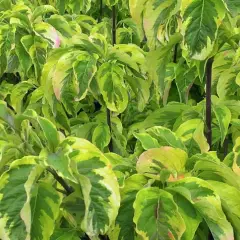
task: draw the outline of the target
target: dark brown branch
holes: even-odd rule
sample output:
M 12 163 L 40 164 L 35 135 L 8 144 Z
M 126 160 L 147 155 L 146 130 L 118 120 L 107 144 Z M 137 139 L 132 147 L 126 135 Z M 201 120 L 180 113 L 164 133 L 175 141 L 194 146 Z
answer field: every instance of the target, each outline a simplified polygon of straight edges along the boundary
M 57 191 L 63 194 L 67 195 L 67 192 L 61 189 L 57 188 L 56 189 Z
M 224 158 L 227 156 L 228 152 L 228 146 L 229 140 L 227 135 L 224 141 L 223 148 L 224 154 Z
M 73 191 L 72 187 L 67 184 L 62 177 L 59 176 L 55 170 L 49 167 L 49 168 L 46 169 L 53 175 L 57 182 L 59 182 L 61 186 L 65 189 L 67 195 L 70 195 Z
M 173 61 L 175 63 L 177 63 L 177 54 L 178 48 L 178 44 L 176 44 L 174 48 L 174 52 Z
M 103 0 L 100 0 L 99 13 L 98 23 L 99 21 L 100 23 L 103 17 Z
M 112 9 L 112 45 L 115 45 L 116 43 L 116 6 L 113 6 Z M 110 134 L 112 133 L 111 122 L 111 112 L 108 108 L 107 111 L 107 123 L 109 127 L 110 133 Z M 113 150 L 113 146 L 112 137 L 109 144 L 109 151 L 112 152 Z
M 115 45 L 116 43 L 116 6 L 113 6 L 112 9 L 112 45 Z
M 213 58 L 209 58 L 211 59 L 208 59 L 206 69 L 206 135 L 207 141 L 211 150 L 212 142 L 212 125 L 211 127 L 212 121 L 212 117 L 211 100 L 211 94 L 212 76 L 212 72 Z

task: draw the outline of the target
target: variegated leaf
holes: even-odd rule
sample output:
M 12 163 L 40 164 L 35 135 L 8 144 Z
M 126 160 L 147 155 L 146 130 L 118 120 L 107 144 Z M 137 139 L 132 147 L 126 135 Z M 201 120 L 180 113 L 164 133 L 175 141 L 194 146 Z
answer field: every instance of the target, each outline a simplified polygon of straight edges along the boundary
M 238 240 L 240 236 L 240 208 L 239 204 L 240 194 L 240 190 L 225 183 L 217 181 L 208 181 L 212 186 L 218 195 L 219 195 L 221 200 L 222 206 L 226 214 L 226 215 L 234 228 L 236 240 Z
M 135 225 L 133 221 L 134 213 L 133 203 L 134 203 L 137 194 L 139 190 L 141 190 L 147 183 L 147 178 L 140 174 L 134 174 L 125 180 L 124 185 L 124 186 L 121 190 L 121 204 L 115 224 L 115 226 L 111 230 L 109 234 L 110 240 L 134 240 L 136 235 L 135 230 Z
M 150 177 L 155 179 L 159 179 L 161 170 L 167 169 L 168 170 L 177 172 L 175 173 L 180 173 L 184 171 L 187 158 L 188 157 L 186 152 L 180 149 L 174 148 L 167 146 L 162 146 L 164 147 L 150 149 L 145 152 L 141 154 L 137 162 L 137 166 L 136 167 L 138 172 L 141 173 L 145 174 Z
M 24 157 L 23 159 L 17 160 L 12 163 L 9 170 L 3 174 L 0 178 L 0 202 L 1 200 L 0 209 L 0 238 L 6 240 L 19 239 L 23 239 L 30 240 L 31 224 L 31 208 L 30 204 L 31 196 L 31 190 L 33 185 L 41 174 L 43 170 L 41 166 L 37 164 L 35 157 Z
M 44 5 L 36 7 L 32 15 L 31 20 L 33 21 L 37 19 L 38 17 L 50 12 L 55 13 L 58 11 L 52 6 L 50 5 Z
M 235 144 L 233 150 L 234 156 L 232 168 L 235 173 L 239 176 L 240 176 L 240 137 L 238 137 L 235 142 Z
M 35 87 L 34 86 L 30 81 L 23 81 L 17 84 L 13 87 L 11 97 L 10 96 L 12 106 L 16 111 L 19 115 L 22 111 L 22 105 L 23 105 L 22 101 L 25 95 L 26 94 L 27 94 L 29 90 L 30 90 Z
M 95 146 L 96 145 L 102 152 L 107 145 L 108 147 L 109 141 L 110 143 L 111 136 L 110 132 L 109 127 L 106 123 L 99 123 L 95 129 L 94 129 L 93 133 L 92 140 Z
M 180 137 L 184 143 L 188 150 L 189 154 L 193 154 L 199 152 L 199 148 L 200 149 L 202 153 L 207 151 L 209 150 L 209 146 L 207 142 L 206 138 L 204 135 L 204 122 L 200 119 L 193 119 L 186 121 L 180 125 L 176 131 L 176 136 Z
M 231 120 L 231 113 L 229 109 L 226 106 L 222 105 L 215 105 L 213 108 L 215 115 L 217 119 L 221 134 L 221 145 L 223 145 L 223 143 L 228 132 L 229 125 Z
M 74 114 L 75 110 L 76 104 L 74 103 L 77 96 L 77 83 L 75 80 L 75 78 L 73 70 L 73 65 L 77 57 L 81 52 L 82 51 L 70 51 L 59 58 L 56 64 L 52 79 L 52 82 L 53 88 L 56 98 L 62 102 L 70 114 Z
M 124 81 L 124 72 L 122 68 L 117 64 L 115 63 L 108 62 L 102 64 L 97 73 L 97 79 L 101 94 L 103 95 L 103 98 L 108 108 L 112 111 L 120 113 L 124 111 L 126 109 L 128 102 L 128 94 Z
M 233 186 L 237 188 L 240 188 L 240 177 L 235 174 L 233 170 L 224 163 L 221 162 L 218 158 L 215 152 L 210 152 L 202 154 L 197 154 L 193 156 L 189 159 L 189 163 L 188 167 L 194 170 L 194 171 L 198 177 L 207 180 L 218 180 L 226 183 L 231 186 Z
M 180 138 L 173 132 L 169 129 L 161 126 L 155 126 L 157 127 L 153 127 L 146 130 L 146 132 L 156 139 L 157 139 L 161 146 L 170 146 L 172 147 L 181 149 L 185 151 L 186 149 L 186 148 Z
M 143 15 L 143 23 L 144 29 L 147 39 L 147 43 L 150 48 L 150 49 L 154 49 L 157 45 L 157 39 L 159 30 L 163 28 L 168 28 L 168 26 L 167 26 L 170 22 L 171 17 L 177 13 L 180 10 L 181 2 L 180 0 L 163 0 L 165 1 L 157 0 L 150 0 L 146 2 L 146 3 Z M 169 34 L 164 32 L 161 33 L 161 34 L 168 38 L 169 41 L 170 36 L 166 36 Z
M 193 204 L 194 207 L 204 219 L 211 231 L 213 236 L 215 240 L 229 239 L 233 240 L 234 238 L 233 229 L 231 225 L 228 221 L 222 209 L 220 197 L 216 193 L 211 185 L 207 182 L 203 180 L 198 178 L 189 177 L 178 181 L 172 184 L 168 189 L 168 190 L 179 193 L 189 201 L 189 204 Z
M 38 34 L 42 36 L 49 41 L 52 48 L 56 48 L 60 47 L 61 41 L 59 34 L 54 27 L 47 23 L 43 22 L 42 22 L 34 25 L 34 29 L 37 33 Z
M 60 211 L 60 205 L 62 200 L 62 196 L 51 186 L 47 183 L 42 183 L 40 182 L 33 187 L 31 193 L 31 223 L 32 221 L 31 230 L 31 240 L 49 240 L 51 235 L 54 231 L 55 226 L 55 222 L 57 218 Z
M 120 204 L 120 198 L 119 187 L 116 176 L 114 174 L 109 161 L 101 152 L 101 151 L 92 144 L 86 140 L 72 137 L 69 137 L 62 142 L 63 145 L 68 145 L 71 149 L 69 156 L 77 165 L 77 175 L 82 188 L 85 206 L 85 213 L 84 218 L 81 224 L 83 230 L 93 239 L 100 234 L 105 234 L 111 225 L 115 221 Z
M 224 4 L 222 0 L 195 0 L 191 1 L 187 0 L 182 0 L 181 13 L 183 20 L 182 33 L 184 37 L 184 45 L 189 52 L 191 57 L 198 60 L 205 60 L 210 54 L 213 49 L 219 27 L 225 15 L 226 10 Z
M 182 196 L 180 194 L 171 192 L 172 193 L 174 202 L 178 205 L 178 210 L 184 221 L 186 226 L 186 229 L 184 233 L 181 238 L 181 240 L 185 240 L 194 239 L 195 234 L 198 228 L 200 223 L 202 222 L 202 218 L 198 212 L 194 207 L 193 205 L 189 204 L 188 200 Z
M 156 187 L 151 187 L 140 190 L 137 195 L 134 204 L 134 222 L 136 225 L 136 230 L 139 235 L 145 240 L 156 239 L 161 239 L 165 240 L 172 239 L 181 239 L 182 236 L 186 228 L 184 221 L 179 212 L 176 204 L 173 199 L 173 196 L 169 193 Z
M 85 98 L 86 94 L 87 94 L 90 83 L 96 71 L 97 70 L 96 65 L 97 56 L 95 55 L 91 56 L 90 54 L 86 52 L 79 55 L 73 65 L 74 76 L 75 76 L 78 86 L 78 99 L 79 101 Z

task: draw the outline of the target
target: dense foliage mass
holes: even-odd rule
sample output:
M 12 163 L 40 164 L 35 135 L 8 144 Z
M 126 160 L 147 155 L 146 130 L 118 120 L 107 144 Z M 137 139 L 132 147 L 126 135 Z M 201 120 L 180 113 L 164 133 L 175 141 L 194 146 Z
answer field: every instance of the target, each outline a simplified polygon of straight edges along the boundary
M 208 239 L 223 240 L 240 240 L 240 36 L 240 0 L 53 0 L 0 0 L 0 240 L 74 240 L 78 239 L 141 240 L 204 240 Z

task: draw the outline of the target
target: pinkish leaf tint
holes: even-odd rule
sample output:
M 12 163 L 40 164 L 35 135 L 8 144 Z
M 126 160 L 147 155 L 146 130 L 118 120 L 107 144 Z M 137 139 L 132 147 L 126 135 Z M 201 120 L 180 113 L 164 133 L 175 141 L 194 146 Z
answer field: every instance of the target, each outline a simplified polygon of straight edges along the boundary
M 53 34 L 54 44 L 53 48 L 59 48 L 60 44 L 61 43 L 60 38 L 55 28 L 53 28 Z

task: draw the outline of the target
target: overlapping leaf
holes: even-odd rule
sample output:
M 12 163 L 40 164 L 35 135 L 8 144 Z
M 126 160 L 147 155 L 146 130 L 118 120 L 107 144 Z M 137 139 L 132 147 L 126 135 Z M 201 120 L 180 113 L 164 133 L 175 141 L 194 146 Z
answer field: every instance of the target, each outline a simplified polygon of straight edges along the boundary
M 31 189 L 42 172 L 43 168 L 35 163 L 37 162 L 34 157 L 26 157 L 16 161 L 11 165 L 9 170 L 2 175 L 0 179 L 0 194 L 1 198 L 0 213 L 0 238 L 8 240 L 21 238 L 22 239 L 30 239 L 31 223 L 31 208 L 30 204 L 31 196 Z
M 210 1 L 202 0 L 195 0 L 193 1 L 183 0 L 182 5 L 181 14 L 183 18 L 183 22 L 182 31 L 184 38 L 184 44 L 189 52 L 191 57 L 198 60 L 205 60 L 210 54 L 213 49 L 214 44 L 219 26 L 225 15 L 226 10 L 224 4 L 222 0 L 208 0 Z
M 124 111 L 126 109 L 128 102 L 128 95 L 126 87 L 124 81 L 124 72 L 122 68 L 117 64 L 115 63 L 114 63 L 109 62 L 102 64 L 97 73 L 97 79 L 100 91 L 103 96 L 103 98 L 108 108 L 112 111 L 120 113 Z
M 178 173 L 183 172 L 185 168 L 185 164 L 187 159 L 187 153 L 184 151 L 180 149 L 176 149 L 171 147 L 166 146 L 162 146 L 164 147 L 150 149 L 140 155 L 136 167 L 138 172 L 141 173 L 145 174 L 150 177 L 157 179 L 159 179 L 159 175 L 161 171 L 166 169 L 170 171 L 174 171 Z
M 95 237 L 99 234 L 105 234 L 115 219 L 116 218 L 120 203 L 120 194 L 117 179 L 112 170 L 108 160 L 96 147 L 86 140 L 70 137 L 63 141 L 62 145 L 69 145 L 73 151 L 69 155 L 72 161 L 76 162 L 78 173 L 77 175 L 82 188 L 85 206 L 85 214 L 81 225 L 83 230 L 91 237 Z
M 169 190 L 180 194 L 188 200 L 189 204 L 193 204 L 194 207 L 204 219 L 212 233 L 213 237 L 218 240 L 226 238 L 229 239 L 234 239 L 234 235 L 232 226 L 228 221 L 222 209 L 220 198 L 215 192 L 210 184 L 203 180 L 196 178 L 189 177 L 178 181 L 172 184 Z
M 156 239 L 161 239 L 165 240 L 172 239 L 181 239 L 182 236 L 186 228 L 184 221 L 180 214 L 171 194 L 165 191 L 155 187 L 151 187 L 140 190 L 137 195 L 134 204 L 135 213 L 134 214 L 134 221 L 136 225 L 136 230 L 139 235 L 145 240 Z

